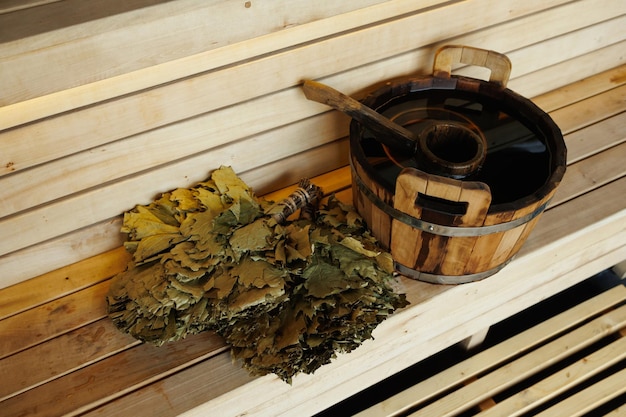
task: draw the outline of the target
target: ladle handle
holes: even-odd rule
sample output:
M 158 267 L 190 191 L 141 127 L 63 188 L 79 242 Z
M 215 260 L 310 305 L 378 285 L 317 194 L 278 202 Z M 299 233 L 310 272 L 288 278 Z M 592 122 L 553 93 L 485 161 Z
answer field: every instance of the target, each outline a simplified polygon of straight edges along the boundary
M 438 50 L 435 56 L 433 70 L 434 77 L 450 78 L 453 64 L 459 63 L 483 67 L 491 71 L 489 82 L 497 84 L 504 88 L 507 84 L 511 73 L 511 62 L 507 56 L 497 52 L 473 47 L 456 45 L 445 46 Z
M 315 81 L 305 80 L 302 88 L 307 99 L 327 105 L 346 114 L 361 123 L 371 131 L 373 132 L 377 140 L 399 152 L 403 152 L 410 156 L 416 152 L 417 143 L 412 132 L 405 128 L 391 121 L 379 113 L 356 100 L 324 84 Z

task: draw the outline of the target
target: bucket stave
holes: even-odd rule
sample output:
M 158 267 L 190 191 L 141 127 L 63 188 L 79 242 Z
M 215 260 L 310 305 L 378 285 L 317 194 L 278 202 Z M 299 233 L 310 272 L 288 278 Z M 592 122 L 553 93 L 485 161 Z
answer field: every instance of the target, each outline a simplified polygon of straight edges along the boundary
M 436 55 L 433 76 L 407 79 L 389 83 L 366 97 L 363 103 L 415 133 L 417 138 L 434 123 L 461 125 L 486 144 L 486 155 L 478 168 L 474 167 L 457 178 L 426 164 L 419 155 L 403 155 L 380 144 L 370 132 L 353 119 L 350 126 L 350 141 L 354 204 L 376 237 L 392 253 L 398 272 L 412 278 L 436 283 L 457 284 L 481 279 L 493 274 L 505 266 L 520 249 L 553 195 L 565 171 L 566 151 L 561 132 L 550 117 L 528 100 L 506 88 L 510 66 L 506 57 L 495 52 L 466 47 L 451 46 L 443 48 Z M 490 81 L 450 75 L 450 68 L 455 61 L 486 66 L 492 70 Z

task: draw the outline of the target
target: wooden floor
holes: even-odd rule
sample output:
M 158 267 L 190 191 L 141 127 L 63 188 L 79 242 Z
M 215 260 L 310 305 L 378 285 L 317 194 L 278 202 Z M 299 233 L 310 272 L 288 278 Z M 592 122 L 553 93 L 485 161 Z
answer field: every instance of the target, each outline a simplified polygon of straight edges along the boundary
M 572 288 L 495 325 L 483 345 L 468 352 L 460 346 L 454 346 L 321 413 L 316 417 L 328 417 L 338 415 L 356 415 L 360 417 L 405 416 L 525 416 L 532 415 L 579 416 L 626 415 L 626 388 L 623 383 L 626 366 L 626 283 L 610 271 L 605 271 Z
M 539 106 L 547 110 L 563 130 L 568 148 L 568 170 L 558 192 L 518 256 L 504 271 L 479 283 L 448 287 L 403 280 L 411 306 L 388 319 L 375 331 L 375 340 L 321 368 L 314 376 L 296 377 L 292 387 L 271 376 L 253 379 L 232 362 L 223 340 L 210 332 L 159 348 L 141 343 L 117 331 L 106 316 L 105 299 L 110 277 L 124 269 L 128 256 L 122 247 L 0 290 L 0 416 L 115 415 L 206 415 L 210 411 L 223 415 L 254 413 L 261 415 L 304 415 L 316 413 L 476 332 L 499 321 L 626 258 L 626 164 L 626 67 L 622 66 L 534 99 Z M 483 384 L 511 385 L 510 375 L 525 373 L 513 359 L 519 354 L 515 346 L 498 360 L 506 364 L 502 373 L 482 377 L 495 360 L 483 359 L 472 374 L 482 376 L 448 400 L 431 403 L 427 409 L 443 414 L 442 408 L 459 403 L 458 410 L 489 399 L 497 392 Z M 572 328 L 569 345 L 584 349 L 593 334 L 616 334 L 614 343 L 599 351 L 604 358 L 614 356 L 608 349 L 624 353 L 624 339 L 617 336 L 624 321 L 623 308 L 608 312 L 610 330 L 603 318 Z M 541 345 L 522 342 L 530 357 L 537 356 L 530 366 L 533 372 L 542 368 L 546 358 L 562 356 L 562 349 L 550 341 L 557 333 L 551 329 L 541 336 Z M 337 191 L 340 199 L 351 200 L 349 167 L 344 167 L 314 179 L 327 192 Z M 606 381 L 615 384 L 614 392 L 623 389 L 623 371 Z M 561 376 L 574 375 L 583 364 L 575 362 Z M 269 197 L 277 198 L 289 192 L 288 187 Z M 541 385 L 535 390 L 523 391 L 534 394 L 544 392 Z M 610 304 L 603 305 L 590 314 L 594 316 Z M 549 380 L 550 389 L 562 381 Z M 498 408 L 512 403 L 503 401 Z

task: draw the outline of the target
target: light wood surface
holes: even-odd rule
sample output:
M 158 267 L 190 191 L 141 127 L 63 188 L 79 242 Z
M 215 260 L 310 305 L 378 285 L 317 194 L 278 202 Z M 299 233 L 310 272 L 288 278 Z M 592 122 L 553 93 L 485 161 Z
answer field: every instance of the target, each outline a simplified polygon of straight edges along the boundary
M 522 380 L 564 359 L 600 339 L 613 334 L 626 327 L 624 306 L 612 311 L 612 307 L 621 305 L 626 299 L 626 287 L 619 286 L 611 289 L 465 360 L 359 413 L 358 417 L 375 416 L 392 416 L 399 415 L 433 398 L 442 398 L 409 415 L 455 415 L 476 405 Z M 515 416 L 527 412 L 584 380 L 620 361 L 626 354 L 624 348 L 625 338 L 621 337 L 616 341 L 594 351 L 590 355 L 563 368 L 528 388 L 519 391 L 485 410 L 480 416 Z M 562 414 L 570 415 L 563 408 L 555 407 Z M 612 396 L 606 392 L 604 398 Z
M 210 169 L 224 163 L 232 164 L 260 192 L 270 191 L 298 180 L 295 173 L 286 174 L 268 167 L 277 160 L 295 161 L 303 175 L 310 176 L 347 164 L 347 147 L 337 143 L 347 132 L 346 120 L 304 100 L 297 84 L 306 76 L 325 76 L 324 80 L 351 93 L 382 79 L 406 73 L 431 72 L 433 50 L 429 47 L 415 48 L 415 41 L 403 38 L 390 40 L 382 48 L 389 58 L 381 61 L 377 55 L 371 63 L 346 57 L 338 63 L 318 62 L 319 53 L 327 58 L 329 49 L 369 54 L 373 48 L 358 52 L 352 47 L 343 48 L 332 42 L 355 41 L 355 45 L 366 45 L 370 41 L 356 36 L 379 36 L 373 29 L 340 35 L 300 48 L 202 75 L 228 77 L 195 82 L 197 77 L 162 86 L 168 90 L 182 88 L 178 93 L 140 89 L 136 95 L 121 95 L 119 99 L 103 101 L 101 105 L 84 107 L 0 133 L 0 154 L 7 158 L 0 166 L 6 169 L 2 182 L 8 198 L 0 202 L 0 214 L 16 219 L 0 223 L 1 230 L 22 231 L 18 236 L 11 235 L 10 246 L 1 249 L 0 265 L 24 264 L 18 258 L 32 258 L 28 271 L 12 267 L 12 277 L 28 277 L 47 272 L 43 263 L 37 268 L 37 256 L 29 256 L 33 252 L 57 252 L 58 267 L 113 248 L 121 243 L 114 228 L 103 229 L 99 239 L 84 239 L 84 228 L 113 221 L 119 213 L 137 203 L 150 201 L 157 192 L 202 180 Z M 502 20 L 501 24 L 436 42 L 469 42 L 504 52 L 515 49 L 510 55 L 514 65 L 510 85 L 521 93 L 538 83 L 522 83 L 516 88 L 516 78 L 543 73 L 540 77 L 552 79 L 541 92 L 558 86 L 554 74 L 566 81 L 575 81 L 579 69 L 590 65 L 585 53 L 572 48 L 560 48 L 559 53 L 541 57 L 542 41 L 562 31 L 558 42 L 569 44 L 576 27 L 606 31 L 601 48 L 619 44 L 620 32 L 610 34 L 621 5 L 586 10 L 584 2 L 573 2 L 546 11 L 543 3 L 514 13 L 530 13 L 517 20 Z M 433 17 L 443 24 L 449 12 L 462 11 L 455 5 L 415 13 L 376 30 L 405 31 L 405 25 L 430 26 L 422 24 Z M 229 88 L 218 95 L 201 93 L 195 86 L 229 85 L 228 79 L 238 79 L 237 95 Z M 273 77 L 272 68 L 288 68 L 295 78 L 291 88 Z M 0 108 L 3 122 L 26 112 L 18 106 L 31 100 Z M 619 54 L 608 54 L 603 61 L 595 60 L 593 71 L 606 64 L 608 68 L 619 64 Z M 473 6 L 485 7 L 496 21 L 513 17 L 475 1 Z M 294 63 L 312 61 L 320 71 L 314 72 L 310 64 L 305 68 L 282 61 L 293 55 Z M 551 66 L 558 65 L 558 59 L 582 61 L 568 64 L 569 72 Z M 523 38 L 513 36 L 525 23 L 538 29 L 525 32 Z M 32 148 L 22 137 L 38 137 L 39 146 Z M 219 108 L 212 111 L 198 100 L 213 100 Z M 318 152 L 314 159 L 307 150 L 329 146 L 329 152 Z M 53 95 L 46 95 L 56 106 L 69 101 Z M 248 88 L 238 73 L 249 67 Z M 80 251 L 65 251 L 68 241 Z M 270 78 L 271 84 L 261 81 L 260 75 Z M 277 90 L 264 94 L 259 87 Z M 347 22 L 352 14 L 338 15 Z M 319 52 L 308 54 L 315 45 Z M 527 50 L 528 56 L 514 55 Z M 543 63 L 539 58 L 555 60 Z M 325 19 L 314 22 L 319 27 Z M 168 119 L 172 112 L 180 115 Z M 336 158 L 329 160 L 330 151 Z M 5 286 L 14 281 L 2 281 Z M 62 91 L 68 95 L 73 89 Z
M 624 172 L 626 57 L 626 3 L 609 0 L 448 1 L 374 0 L 356 3 L 332 2 L 244 2 L 184 0 L 177 2 L 142 0 L 99 2 L 102 8 L 90 8 L 78 0 L 0 3 L 0 230 L 0 378 L 0 414 L 15 415 L 208 415 L 311 415 L 561 290 L 626 259 L 626 179 Z M 222 341 L 210 332 L 157 350 L 116 331 L 106 317 L 104 299 L 111 277 L 124 269 L 129 257 L 122 247 L 120 213 L 174 188 L 190 186 L 221 165 L 231 165 L 258 193 L 278 200 L 302 177 L 308 177 L 347 203 L 352 200 L 347 117 L 302 97 L 302 80 L 317 79 L 359 99 L 379 83 L 402 76 L 432 74 L 434 52 L 447 43 L 474 46 L 504 53 L 513 63 L 507 87 L 531 99 L 552 116 L 563 132 L 568 149 L 568 169 L 556 195 L 513 261 L 504 270 L 484 281 L 460 286 L 439 286 L 401 279 L 412 305 L 389 318 L 362 347 L 309 375 L 297 376 L 291 386 L 273 377 L 252 378 L 231 360 Z M 468 67 L 453 68 L 453 73 L 484 77 L 484 70 Z M 389 219 L 373 216 L 384 230 L 392 230 Z M 45 15 L 59 18 L 41 25 L 34 24 Z M 587 393 L 590 403 L 597 390 Z

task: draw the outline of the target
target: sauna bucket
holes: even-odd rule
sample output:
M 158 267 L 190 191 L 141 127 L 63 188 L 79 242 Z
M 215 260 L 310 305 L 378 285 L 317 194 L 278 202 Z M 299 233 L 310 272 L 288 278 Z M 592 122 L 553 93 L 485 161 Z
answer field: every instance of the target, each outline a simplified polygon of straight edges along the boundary
M 380 143 L 371 132 L 354 119 L 350 125 L 350 153 L 354 205 L 380 243 L 390 251 L 398 272 L 411 278 L 434 283 L 457 284 L 483 279 L 502 269 L 519 250 L 543 212 L 561 180 L 566 168 L 566 148 L 560 130 L 549 116 L 527 99 L 506 88 L 511 66 L 507 56 L 495 52 L 464 46 L 446 46 L 436 53 L 432 76 L 405 79 L 388 83 L 366 97 L 363 103 L 413 132 L 420 143 L 414 155 L 403 154 Z M 451 74 L 452 67 L 457 62 L 491 69 L 489 82 Z

